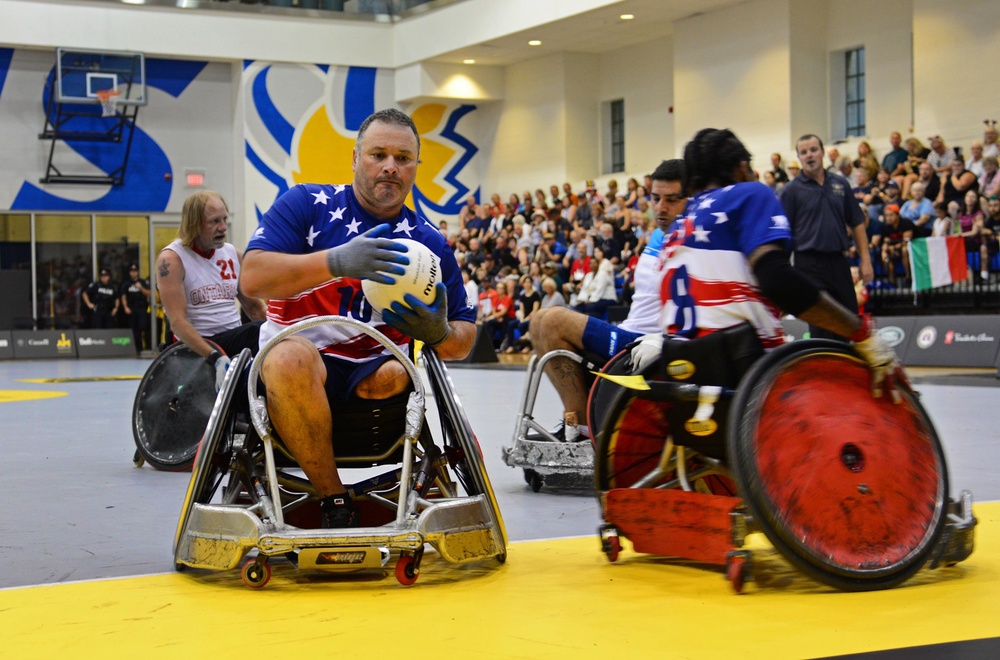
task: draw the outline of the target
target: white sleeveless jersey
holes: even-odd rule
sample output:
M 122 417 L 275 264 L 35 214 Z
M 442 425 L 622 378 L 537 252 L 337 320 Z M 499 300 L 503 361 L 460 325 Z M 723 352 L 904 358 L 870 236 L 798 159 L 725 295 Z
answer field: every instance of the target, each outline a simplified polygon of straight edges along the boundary
M 664 241 L 664 232 L 658 226 L 653 232 L 637 262 L 633 278 L 634 290 L 629 312 L 626 319 L 618 326 L 622 329 L 642 335 L 661 332 L 662 328 L 660 323 L 663 304 L 661 300 L 661 283 L 665 272 L 659 257 Z
M 181 260 L 185 270 L 184 285 L 188 320 L 201 336 L 208 337 L 241 325 L 241 319 L 235 303 L 237 293 L 240 264 L 236 247 L 226 242 L 222 248 L 214 250 L 208 258 L 181 244 L 181 239 L 177 239 L 164 248 L 174 252 Z

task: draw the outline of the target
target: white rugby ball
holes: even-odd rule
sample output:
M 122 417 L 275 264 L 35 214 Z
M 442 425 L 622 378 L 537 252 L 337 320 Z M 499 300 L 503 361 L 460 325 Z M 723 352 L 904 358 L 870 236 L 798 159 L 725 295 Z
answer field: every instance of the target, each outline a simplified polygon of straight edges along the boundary
M 393 239 L 409 248 L 406 254 L 410 263 L 403 267 L 406 272 L 402 275 L 392 275 L 396 280 L 395 284 L 387 285 L 365 279 L 361 282 L 364 295 L 374 309 L 380 312 L 389 308 L 392 302 L 399 301 L 405 305 L 404 296 L 409 293 L 425 304 L 431 304 L 435 297 L 435 287 L 441 279 L 441 266 L 439 257 L 423 244 L 412 239 Z

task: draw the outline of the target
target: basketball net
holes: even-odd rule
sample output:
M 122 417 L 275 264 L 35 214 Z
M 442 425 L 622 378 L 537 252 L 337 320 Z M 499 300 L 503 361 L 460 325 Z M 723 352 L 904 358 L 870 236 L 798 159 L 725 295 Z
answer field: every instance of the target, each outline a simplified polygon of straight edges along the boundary
M 116 89 L 96 90 L 96 95 L 100 103 L 102 110 L 102 117 L 111 117 L 115 116 L 118 97 L 122 93 Z

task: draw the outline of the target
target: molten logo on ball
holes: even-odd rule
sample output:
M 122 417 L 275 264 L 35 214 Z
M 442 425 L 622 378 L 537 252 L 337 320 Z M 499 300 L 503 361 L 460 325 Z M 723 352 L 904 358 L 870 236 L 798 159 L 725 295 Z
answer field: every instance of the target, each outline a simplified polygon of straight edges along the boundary
M 425 244 L 409 239 L 397 239 L 397 242 L 407 246 L 408 250 L 406 254 L 410 263 L 404 267 L 404 274 L 394 276 L 397 283 L 390 285 L 381 284 L 368 280 L 361 281 L 364 295 L 374 309 L 380 312 L 390 307 L 391 303 L 396 301 L 405 304 L 404 297 L 408 292 L 423 303 L 429 305 L 434 302 L 435 288 L 440 279 L 440 259 Z

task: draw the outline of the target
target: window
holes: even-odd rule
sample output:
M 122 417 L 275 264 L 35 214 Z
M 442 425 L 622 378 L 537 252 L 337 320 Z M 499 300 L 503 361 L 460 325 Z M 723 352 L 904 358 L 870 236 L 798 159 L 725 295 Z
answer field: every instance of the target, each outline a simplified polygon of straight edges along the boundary
M 611 169 L 610 172 L 625 172 L 625 152 L 624 101 L 620 99 L 610 102 Z
M 845 52 L 845 91 L 846 137 L 864 136 L 866 129 L 865 106 L 865 49 L 863 47 Z

